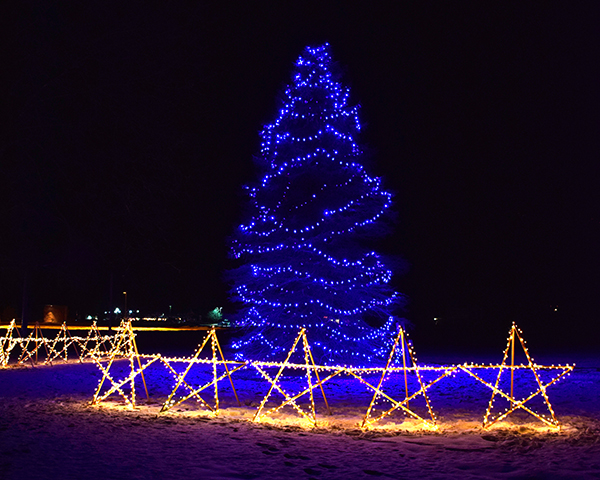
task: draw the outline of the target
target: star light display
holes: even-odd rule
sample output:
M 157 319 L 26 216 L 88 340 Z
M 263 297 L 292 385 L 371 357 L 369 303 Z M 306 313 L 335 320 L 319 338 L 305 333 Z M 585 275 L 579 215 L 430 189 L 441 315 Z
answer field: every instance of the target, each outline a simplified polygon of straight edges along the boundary
M 241 406 L 231 375 L 231 374 L 247 366 L 246 362 L 226 362 L 222 350 L 217 337 L 215 328 L 213 327 L 206 336 L 194 355 L 190 359 L 180 358 L 169 358 L 163 357 L 160 359 L 173 375 L 177 383 L 168 398 L 161 408 L 161 412 L 165 412 L 179 405 L 185 401 L 193 397 L 200 403 L 213 413 L 218 414 L 219 410 L 219 405 L 218 382 L 228 377 L 234 394 L 238 404 Z M 204 385 L 196 387 L 190 385 L 186 379 L 193 367 L 202 364 L 211 366 L 212 374 L 212 380 Z M 201 397 L 200 392 L 214 385 L 214 403 L 212 406 Z M 212 356 L 208 359 L 199 357 L 210 339 L 211 344 Z M 188 392 L 186 395 L 176 400 L 173 399 L 182 385 Z M 183 363 L 187 365 L 183 373 L 179 374 L 173 366 L 176 363 Z M 230 371 L 227 363 L 235 364 L 235 368 Z M 219 366 L 223 367 L 223 372 L 219 374 L 218 369 Z
M 109 355 L 109 351 L 113 349 L 113 336 L 101 334 L 97 326 L 97 322 L 94 321 L 89 329 L 88 334 L 85 338 L 75 336 L 71 337 L 74 342 L 80 348 L 79 358 L 81 362 L 85 358 L 91 358 L 107 356 Z
M 57 335 L 49 341 L 43 338 L 45 340 L 44 345 L 48 347 L 48 355 L 44 363 L 47 364 L 52 364 L 53 360 L 60 358 L 64 360 L 65 362 L 68 361 L 68 349 L 71 345 L 76 352 L 77 357 L 81 358 L 78 352 L 73 339 L 67 327 L 66 323 L 63 323 Z M 36 329 L 42 333 L 38 323 L 36 324 Z
M 136 402 L 135 379 L 139 374 L 143 381 L 146 397 L 149 398 L 149 394 L 143 372 L 148 367 L 160 359 L 161 355 L 140 355 L 138 351 L 134 332 L 130 321 L 123 320 L 118 328 L 118 332 L 115 336 L 113 347 L 107 361 L 97 357 L 92 357 L 97 366 L 101 371 L 103 375 L 99 383 L 91 404 L 98 404 L 111 395 L 117 393 L 122 397 L 128 407 L 135 408 Z M 111 370 L 114 366 L 115 360 L 125 360 L 129 361 L 129 373 L 125 377 L 117 379 L 114 371 L 111 375 Z M 104 393 L 101 393 L 105 382 L 111 385 Z M 142 366 L 142 360 L 146 361 Z M 104 361 L 107 365 L 102 365 Z
M 307 338 L 305 328 L 301 329 L 284 361 L 280 363 L 274 362 L 251 362 L 251 364 L 271 385 L 267 393 L 261 402 L 254 416 L 252 421 L 260 421 L 264 418 L 273 414 L 288 405 L 292 406 L 300 415 L 309 421 L 312 425 L 317 426 L 316 410 L 313 391 L 316 387 L 320 388 L 327 410 L 331 413 L 323 387 L 325 382 L 345 371 L 342 367 L 318 367 L 315 363 Z M 290 369 L 300 369 L 305 370 L 306 388 L 295 394 L 289 394 L 283 387 L 280 382 L 283 372 Z M 284 398 L 283 402 L 263 412 L 274 390 L 280 393 Z M 294 363 L 290 361 L 301 339 L 305 358 L 303 363 Z M 308 393 L 310 400 L 308 412 L 299 405 L 298 400 Z M 274 378 L 266 372 L 268 367 L 276 367 L 280 368 Z M 334 372 L 321 379 L 318 372 L 320 368 L 324 371 L 332 371 Z
M 288 329 L 295 332 L 300 328 L 310 328 L 315 358 L 322 364 L 342 363 L 356 365 L 370 364 L 376 357 L 383 360 L 393 342 L 395 328 L 392 313 L 404 300 L 389 284 L 393 274 L 380 254 L 367 248 L 365 240 L 380 234 L 392 202 L 392 195 L 383 189 L 379 178 L 370 176 L 360 162 L 364 155 L 356 140 L 361 127 L 358 117 L 358 107 L 349 105 L 349 90 L 339 82 L 328 43 L 315 48 L 307 47 L 296 62 L 291 84 L 285 90 L 277 117 L 261 131 L 262 142 L 258 161 L 262 166 L 262 178 L 253 186 L 247 187 L 250 218 L 237 229 L 231 240 L 232 255 L 244 264 L 231 272 L 232 295 L 244 305 L 237 318 L 238 325 L 253 327 L 252 332 L 234 345 L 242 358 L 275 358 L 287 350 L 275 341 Z
M 9 358 L 12 351 L 16 345 L 21 343 L 20 340 L 22 340 L 15 321 L 13 319 L 7 328 L 7 331 L 4 337 L 0 338 L 0 367 L 4 367 L 8 366 Z M 17 337 L 14 337 L 16 333 Z
M 41 353 L 44 364 L 52 364 L 57 358 L 67 362 L 73 351 L 80 362 L 87 358 L 102 355 L 102 349 L 104 355 L 108 355 L 108 350 L 112 348 L 111 342 L 113 337 L 109 335 L 102 335 L 94 322 L 91 326 L 86 337 L 73 336 L 65 322 L 61 325 L 58 332 L 51 338 L 45 336 L 39 323 L 35 324 L 32 331 L 26 338 L 22 338 L 14 320 L 8 325 L 6 335 L 0 338 L 0 367 L 8 367 L 12 352 L 18 352 L 16 365 L 23 365 L 28 362 L 33 366 L 37 365 Z
M 373 396 L 361 425 L 361 428 L 366 429 L 372 426 L 398 409 L 402 410 L 405 414 L 419 421 L 424 428 L 433 430 L 437 428 L 436 419 L 426 390 L 442 379 L 456 371 L 457 366 L 439 367 L 419 367 L 416 360 L 416 356 L 411 344 L 407 340 L 406 332 L 400 327 L 386 364 L 385 368 L 365 369 L 346 369 L 349 374 L 356 378 L 374 392 Z M 404 395 L 404 400 L 396 400 L 391 395 L 397 396 L 396 393 L 386 393 L 383 387 L 385 382 L 393 375 L 403 375 L 403 392 L 396 392 Z M 428 420 L 415 412 L 414 407 L 410 408 L 409 403 L 421 396 L 425 402 Z M 373 374 L 381 372 L 377 387 L 365 379 L 365 373 Z M 409 374 L 414 374 L 418 388 L 411 395 L 409 387 Z M 435 379 L 424 383 L 422 376 L 422 371 L 433 372 L 437 375 Z M 389 407 L 376 416 L 372 416 L 378 403 Z M 399 363 L 400 356 L 402 360 L 401 366 L 393 366 Z
M 487 428 L 504 419 L 517 410 L 524 410 L 547 425 L 558 430 L 560 426 L 546 392 L 547 388 L 572 371 L 574 367 L 573 365 L 558 365 L 544 366 L 536 364 L 530 355 L 520 329 L 513 323 L 509 333 L 507 346 L 504 352 L 502 363 L 498 365 L 485 365 L 463 364 L 460 368 L 493 391 L 483 422 L 483 427 Z M 515 380 L 514 375 L 515 371 L 530 371 L 538 388 L 534 388 L 532 392 L 520 399 L 514 398 Z M 549 414 L 540 414 L 525 404 L 538 396 L 541 396 Z M 484 379 L 476 372 L 481 369 L 498 369 L 498 374 L 495 383 L 490 383 Z M 517 338 L 527 360 L 527 364 L 514 365 L 515 351 Z M 497 395 L 504 400 L 507 405 L 503 412 L 494 414 L 494 406 Z M 505 371 L 510 373 L 509 389 L 505 387 L 507 391 L 500 387 L 501 380 Z M 544 382 L 540 377 L 540 371 L 549 371 L 558 373 L 549 381 Z M 510 350 L 510 365 L 507 365 Z
M 45 353 L 45 359 L 48 359 L 54 352 L 50 347 L 37 321 L 33 330 L 26 339 L 25 339 L 20 343 L 21 349 L 21 354 L 18 360 L 18 364 L 23 364 L 29 360 L 34 365 L 38 363 L 38 354 L 42 346 Z
M 175 386 L 160 412 L 165 412 L 192 397 L 214 413 L 218 413 L 219 405 L 217 383 L 228 377 L 238 404 L 240 404 L 231 374 L 243 368 L 254 368 L 270 386 L 253 417 L 253 421 L 261 421 L 289 405 L 311 425 L 318 426 L 313 391 L 319 386 L 327 411 L 332 414 L 322 385 L 335 376 L 346 376 L 357 380 L 375 393 L 359 426 L 366 430 L 398 409 L 420 422 L 422 427 L 429 430 L 438 428 L 427 392 L 431 386 L 455 373 L 464 372 L 492 390 L 492 395 L 485 414 L 482 427 L 489 428 L 518 410 L 525 411 L 553 429 L 561 428 L 546 392 L 547 388 L 573 371 L 574 365 L 539 365 L 533 361 L 520 330 L 513 322 L 501 365 L 489 365 L 468 363 L 435 367 L 418 365 L 412 346 L 401 327 L 392 344 L 385 367 L 353 367 L 345 365 L 320 365 L 315 362 L 307 337 L 306 329 L 300 330 L 283 362 L 256 360 L 242 362 L 225 359 L 214 328 L 207 335 L 194 355 L 188 358 L 166 358 L 159 354 L 139 355 L 131 322 L 123 321 L 115 337 L 101 336 L 94 323 L 86 338 L 70 336 L 66 328 L 61 328 L 63 341 L 69 337 L 81 347 L 80 358 L 91 358 L 103 374 L 91 404 L 99 404 L 113 394 L 119 394 L 131 409 L 136 405 L 135 380 L 138 375 L 142 378 L 147 397 L 149 397 L 143 370 L 157 362 L 163 364 L 174 376 Z M 6 328 L 6 334 L 0 338 L 0 366 L 7 367 L 10 354 L 18 345 L 25 354 L 25 361 L 30 360 L 40 347 L 51 345 L 39 331 L 34 337 L 34 331 L 27 339 L 21 337 L 13 320 Z M 198 388 L 190 384 L 188 376 L 193 365 L 209 367 L 213 379 Z M 516 378 L 515 373 L 529 372 L 537 385 L 529 394 L 519 396 L 515 393 L 523 379 L 521 375 Z M 285 371 L 302 371 L 307 385 L 298 389 L 298 377 L 287 385 Z M 129 372 L 117 379 L 115 361 L 129 360 Z M 198 394 L 214 385 L 215 404 L 211 406 Z M 429 419 L 415 412 L 414 403 L 420 397 L 425 403 Z M 549 414 L 538 413 L 530 403 L 536 398 L 540 398 Z M 515 351 L 520 346 L 527 360 L 527 363 L 515 364 Z M 279 404 L 268 408 L 267 403 L 272 399 L 275 391 L 284 398 Z M 495 381 L 488 381 L 483 374 L 493 370 L 499 371 Z M 172 399 L 182 386 L 189 391 L 187 395 L 177 400 Z M 212 357 L 199 358 L 210 340 Z M 498 397 L 507 405 L 503 412 L 496 412 Z M 293 359 L 302 340 L 303 360 Z M 173 366 L 176 362 L 187 365 L 182 375 Z M 308 408 L 299 404 L 300 398 L 309 396 Z M 394 384 L 390 380 L 391 376 L 401 376 L 401 381 Z M 423 376 L 433 372 L 434 378 L 426 381 Z M 57 353 L 48 348 L 48 358 Z M 380 378 L 375 385 L 368 377 Z M 274 377 L 268 370 L 278 368 Z M 102 394 L 103 384 L 108 384 L 108 389 Z M 105 347 L 107 343 L 112 345 L 108 353 Z M 380 408 L 387 402 L 388 409 Z M 289 393 L 291 388 L 297 389 L 294 393 Z M 35 348 L 26 347 L 31 342 Z

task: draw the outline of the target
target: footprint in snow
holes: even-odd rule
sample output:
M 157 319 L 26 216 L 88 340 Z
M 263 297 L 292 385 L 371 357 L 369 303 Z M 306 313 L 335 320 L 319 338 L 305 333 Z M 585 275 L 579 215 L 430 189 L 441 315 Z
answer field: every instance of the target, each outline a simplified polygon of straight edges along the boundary
M 260 442 L 257 442 L 256 445 L 266 449 L 271 452 L 277 452 L 279 451 L 278 448 L 268 444 Z
M 378 471 L 372 470 L 363 470 L 363 472 L 369 475 L 376 476 L 381 476 L 386 475 L 383 473 Z
M 308 457 L 301 455 L 295 455 L 286 453 L 284 456 L 285 457 L 289 459 L 296 459 L 305 460 L 309 460 L 309 457 Z
M 305 473 L 306 473 L 309 475 L 319 475 L 322 473 L 318 470 L 308 467 L 303 469 Z

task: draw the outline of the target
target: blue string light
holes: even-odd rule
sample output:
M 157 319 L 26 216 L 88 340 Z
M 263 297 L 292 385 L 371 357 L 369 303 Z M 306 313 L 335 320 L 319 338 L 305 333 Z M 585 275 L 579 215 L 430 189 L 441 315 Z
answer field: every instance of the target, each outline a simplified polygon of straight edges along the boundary
M 393 341 L 397 321 L 391 314 L 393 307 L 402 304 L 403 297 L 390 287 L 392 272 L 376 252 L 363 250 L 361 241 L 375 223 L 381 220 L 392 204 L 392 195 L 382 189 L 381 180 L 368 175 L 359 161 L 363 154 L 355 139 L 361 129 L 357 106 L 348 106 L 349 90 L 340 83 L 332 71 L 332 62 L 328 43 L 315 48 L 307 47 L 297 61 L 291 84 L 286 87 L 276 119 L 262 129 L 260 155 L 266 168 L 256 186 L 246 187 L 249 203 L 249 220 L 240 226 L 231 240 L 232 256 L 246 263 L 231 272 L 234 298 L 244 304 L 236 324 L 253 328 L 252 333 L 233 344 L 241 356 L 255 352 L 274 358 L 286 351 L 280 336 L 288 331 L 292 337 L 300 327 L 306 327 L 316 354 L 322 362 L 346 360 L 353 364 L 370 363 L 386 355 Z M 382 319 L 383 326 L 375 329 L 362 321 L 368 314 Z

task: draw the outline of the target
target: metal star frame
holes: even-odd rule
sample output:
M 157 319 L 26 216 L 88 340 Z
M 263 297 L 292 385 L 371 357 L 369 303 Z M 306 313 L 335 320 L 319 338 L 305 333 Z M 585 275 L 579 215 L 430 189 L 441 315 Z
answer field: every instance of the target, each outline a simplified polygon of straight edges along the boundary
M 251 362 L 251 364 L 271 385 L 267 393 L 261 402 L 257 411 L 253 417 L 253 421 L 259 421 L 266 417 L 271 415 L 288 405 L 292 406 L 299 414 L 315 426 L 317 425 L 316 411 L 313 392 L 316 387 L 320 387 L 328 412 L 331 413 L 323 387 L 324 382 L 344 372 L 344 367 L 322 367 L 315 364 L 306 335 L 306 330 L 302 328 L 295 340 L 284 362 Z M 306 374 L 307 388 L 294 395 L 288 394 L 279 383 L 280 378 L 285 369 L 304 369 Z M 275 389 L 284 397 L 284 401 L 278 405 L 264 412 L 263 409 Z M 301 338 L 304 352 L 304 364 L 289 363 L 291 358 Z M 296 401 L 306 394 L 310 395 L 310 403 L 308 413 Z M 280 367 L 274 379 L 266 372 L 265 367 Z M 319 370 L 334 371 L 324 379 L 319 378 Z M 316 382 L 311 378 L 314 372 Z
M 86 338 L 78 337 L 72 337 L 73 342 L 78 345 L 80 349 L 79 355 L 80 363 L 83 358 L 89 357 L 92 358 L 105 356 L 104 357 L 109 356 L 109 351 L 106 347 L 107 342 L 111 351 L 113 348 L 113 337 L 109 335 L 102 335 L 97 326 L 97 322 L 94 321 L 91 326 Z
M 34 324 L 33 329 L 27 337 L 22 338 L 14 319 L 7 327 L 6 335 L 0 338 L 0 367 L 7 367 L 11 353 L 19 348 L 17 364 L 22 365 L 29 361 L 33 367 L 38 363 L 39 354 L 43 352 L 43 363 L 52 365 L 54 360 L 61 359 L 68 362 L 70 352 L 74 352 L 81 363 L 85 358 L 101 355 L 101 349 L 105 350 L 103 355 L 108 356 L 107 343 L 112 347 L 112 337 L 108 335 L 101 335 L 95 321 L 91 326 L 86 338 L 71 335 L 65 322 L 61 325 L 57 334 L 52 338 L 46 338 L 38 321 Z
M 97 404 L 116 393 L 122 397 L 128 406 L 135 407 L 135 380 L 138 375 L 142 378 L 147 398 L 149 396 L 143 371 L 157 361 L 161 362 L 175 375 L 176 385 L 161 411 L 165 411 L 193 397 L 214 413 L 219 412 L 218 382 L 228 377 L 239 406 L 239 399 L 230 374 L 250 365 L 271 384 L 252 420 L 259 421 L 275 413 L 286 406 L 290 406 L 313 425 L 317 426 L 314 389 L 320 387 L 327 410 L 331 413 L 322 384 L 341 374 L 354 377 L 373 391 L 373 398 L 362 421 L 361 428 L 366 429 L 397 410 L 421 422 L 424 428 L 437 429 L 436 421 L 427 393 L 428 388 L 457 371 L 463 371 L 493 391 L 483 421 L 483 428 L 490 427 L 518 410 L 526 412 L 550 427 L 558 429 L 560 426 L 546 392 L 547 388 L 574 370 L 574 365 L 537 365 L 530 355 L 520 329 L 513 323 L 501 364 L 495 365 L 462 364 L 439 367 L 418 366 L 414 352 L 404 330 L 400 328 L 384 368 L 367 367 L 361 368 L 315 365 L 305 328 L 299 332 L 285 360 L 280 362 L 246 361 L 226 361 L 213 327 L 192 358 L 165 358 L 160 355 L 139 355 L 131 322 L 122 322 L 115 336 L 102 336 L 94 322 L 85 338 L 72 336 L 65 324 L 53 339 L 46 339 L 38 323 L 28 337 L 22 338 L 14 320 L 9 325 L 0 327 L 6 329 L 6 335 L 0 338 L 0 367 L 7 367 L 10 354 L 20 347 L 19 364 L 29 361 L 35 366 L 40 348 L 45 350 L 45 363 L 50 364 L 57 358 L 67 360 L 67 350 L 72 346 L 80 360 L 89 356 L 103 373 L 92 402 Z M 306 375 L 306 388 L 301 387 L 297 393 L 288 394 L 281 385 L 283 372 L 290 369 L 301 369 Z M 531 393 L 520 398 L 515 397 L 515 372 L 530 371 L 537 386 Z M 190 384 L 188 374 L 195 364 L 212 365 L 212 380 L 197 388 Z M 384 382 L 393 374 L 404 374 L 404 399 L 395 399 L 400 392 L 389 394 Z M 120 379 L 115 378 L 113 368 L 115 361 L 129 360 L 129 374 Z M 421 416 L 411 408 L 412 402 L 422 394 L 428 415 Z M 275 391 L 283 396 L 281 403 L 267 410 L 265 406 Z M 214 405 L 210 405 L 199 394 L 214 385 Z M 388 401 L 392 406 L 375 417 L 374 413 L 376 401 Z M 534 398 L 540 398 L 548 410 L 548 415 L 537 412 L 532 404 Z M 305 361 L 297 363 L 290 361 L 297 350 L 301 339 Z M 520 344 L 527 362 L 515 365 L 515 351 Z M 480 370 L 498 370 L 496 381 L 488 380 L 480 374 Z M 509 406 L 503 412 L 494 413 L 496 399 L 504 400 Z M 210 339 L 213 358 L 198 358 Z M 408 374 L 415 375 L 418 385 L 417 389 L 410 392 Z M 171 364 L 176 363 L 188 363 L 184 373 L 178 374 Z M 438 376 L 427 383 L 423 380 L 422 372 L 435 372 Z M 510 372 L 510 390 L 501 383 L 502 374 Z M 368 381 L 364 376 L 382 373 L 377 385 Z M 310 399 L 309 408 L 300 406 L 299 399 L 307 394 Z M 187 395 L 175 401 L 174 396 L 181 387 L 187 389 Z M 402 355 L 402 367 L 394 366 L 394 360 L 398 355 Z M 277 374 L 273 377 L 267 370 L 278 367 Z M 218 370 L 221 366 L 225 369 L 221 375 Z M 107 383 L 109 389 L 101 393 Z M 556 375 L 549 377 L 556 370 Z
M 51 341 L 42 336 L 42 341 L 48 346 L 48 355 L 44 363 L 52 365 L 53 360 L 60 358 L 66 362 L 68 361 L 68 348 L 72 346 L 77 356 L 81 361 L 81 357 L 74 343 L 75 343 L 67 327 L 66 323 L 63 323 L 58 333 Z M 41 332 L 41 329 L 38 322 L 35 327 Z
M 233 373 L 247 366 L 247 362 L 226 361 L 217 337 L 215 328 L 213 327 L 200 345 L 193 357 L 188 359 L 174 358 L 161 358 L 162 361 L 174 376 L 177 382 L 173 390 L 166 401 L 161 408 L 161 412 L 165 412 L 174 407 L 193 397 L 211 411 L 217 414 L 219 410 L 218 382 L 228 377 L 238 404 L 241 406 L 231 375 Z M 193 366 L 199 364 L 212 365 L 212 380 L 200 387 L 195 388 L 186 382 L 186 378 Z M 200 396 L 200 392 L 208 388 L 214 384 L 214 405 L 212 406 Z M 210 339 L 211 342 L 212 358 L 208 359 L 199 358 L 204 348 Z M 184 372 L 180 374 L 170 365 L 177 362 L 189 362 Z M 173 398 L 182 385 L 188 390 L 188 394 L 175 401 Z M 224 372 L 219 376 L 217 367 L 221 364 L 224 368 Z M 237 365 L 233 370 L 229 371 L 228 362 Z M 217 350 L 220 358 L 217 356 Z
M 49 358 L 50 354 L 48 347 L 48 344 L 44 336 L 38 323 L 36 323 L 33 330 L 28 337 L 20 340 L 21 352 L 17 364 L 23 364 L 29 360 L 34 367 L 38 362 L 38 353 L 43 345 L 46 354 L 45 358 Z
M 418 367 L 413 349 L 407 340 L 405 330 L 400 327 L 384 369 L 358 369 L 346 368 L 347 372 L 369 388 L 374 391 L 374 395 L 361 424 L 361 428 L 365 429 L 373 425 L 399 408 L 406 414 L 420 421 L 423 426 L 428 429 L 437 429 L 436 420 L 427 393 L 427 389 L 456 370 L 457 366 L 439 367 Z M 404 399 L 399 401 L 384 392 L 383 385 L 387 375 L 401 372 L 404 376 Z M 409 403 L 420 395 L 423 395 L 430 419 L 425 419 L 409 407 Z M 375 417 L 370 417 L 376 402 L 380 397 L 390 402 L 392 406 Z M 376 371 L 382 371 L 377 387 L 365 380 L 363 374 Z M 409 395 L 408 378 L 408 373 L 414 373 L 420 388 L 413 393 Z M 443 372 L 438 377 L 428 383 L 424 383 L 420 371 L 426 371 Z M 391 366 L 399 344 L 402 357 L 402 367 L 395 367 Z M 412 366 L 406 366 L 409 359 Z
M 148 392 L 143 372 L 146 368 L 161 358 L 161 355 L 139 355 L 135 339 L 135 335 L 130 322 L 123 321 L 115 338 L 106 367 L 102 363 L 103 360 L 97 357 L 93 357 L 94 361 L 103 374 L 91 404 L 98 404 L 114 393 L 118 393 L 130 408 L 135 408 L 136 399 L 135 388 L 135 378 L 140 375 L 143 382 L 147 398 L 149 398 Z M 117 380 L 109 373 L 116 359 L 125 359 L 129 360 L 130 368 L 130 374 L 123 379 Z M 102 395 L 101 392 L 105 381 L 109 382 L 111 386 Z M 131 393 L 127 394 L 123 387 L 129 383 Z M 142 359 L 147 360 L 142 366 Z M 134 366 L 137 360 L 138 367 Z
M 12 320 L 7 329 L 6 335 L 0 339 L 0 367 L 4 367 L 8 366 L 10 354 L 13 349 L 17 344 L 22 345 L 22 339 L 16 324 L 15 320 Z M 18 337 L 17 339 L 14 335 L 15 331 Z
M 527 412 L 547 425 L 558 430 L 560 426 L 546 392 L 547 388 L 572 371 L 574 367 L 573 365 L 542 366 L 535 363 L 530 355 L 520 329 L 513 323 L 509 333 L 507 346 L 504 352 L 502 363 L 498 365 L 460 365 L 461 369 L 492 390 L 492 394 L 483 422 L 483 428 L 487 428 L 500 421 L 519 409 Z M 515 399 L 514 392 L 514 370 L 531 370 L 539 388 L 527 396 L 519 400 Z M 526 403 L 541 394 L 550 415 L 541 414 L 528 407 Z M 498 375 L 494 384 L 488 382 L 472 371 L 477 369 L 498 369 Z M 501 414 L 492 415 L 496 394 L 508 401 L 510 406 Z M 516 342 L 517 338 L 527 358 L 527 364 L 514 365 L 514 361 Z M 510 393 L 503 391 L 499 386 L 502 374 L 505 370 L 510 370 Z M 538 374 L 539 370 L 556 370 L 561 372 L 548 382 L 544 383 Z M 511 363 L 507 365 L 509 350 L 511 354 Z

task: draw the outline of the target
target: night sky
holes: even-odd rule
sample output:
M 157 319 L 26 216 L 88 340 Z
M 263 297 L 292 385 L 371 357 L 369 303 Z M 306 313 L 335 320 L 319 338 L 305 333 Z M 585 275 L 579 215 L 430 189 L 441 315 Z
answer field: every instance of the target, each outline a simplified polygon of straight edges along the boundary
M 597 345 L 600 333 L 600 207 L 598 58 L 600 14 L 591 2 L 574 6 L 569 2 L 520 2 L 495 4 L 475 2 L 404 2 L 389 10 L 358 2 L 244 2 L 164 2 L 158 7 L 142 2 L 44 2 L 6 1 L 0 8 L 0 163 L 4 175 L 0 192 L 0 314 L 20 313 L 24 282 L 32 320 L 41 319 L 43 304 L 68 305 L 71 315 L 97 314 L 109 307 L 112 276 L 113 304 L 123 307 L 123 291 L 128 291 L 128 306 L 148 314 L 167 311 L 204 313 L 219 305 L 232 312 L 222 271 L 231 266 L 225 241 L 242 219 L 242 186 L 257 177 L 252 157 L 259 151 L 259 130 L 275 116 L 278 96 L 290 79 L 293 64 L 305 46 L 328 42 L 351 90 L 351 102 L 360 104 L 364 135 L 358 140 L 370 156 L 368 168 L 395 194 L 396 230 L 379 245 L 382 252 L 403 257 L 409 268 L 393 281 L 410 299 L 404 316 L 413 324 L 415 337 L 454 341 L 507 332 L 512 320 L 549 343 L 567 340 L 573 345 Z

